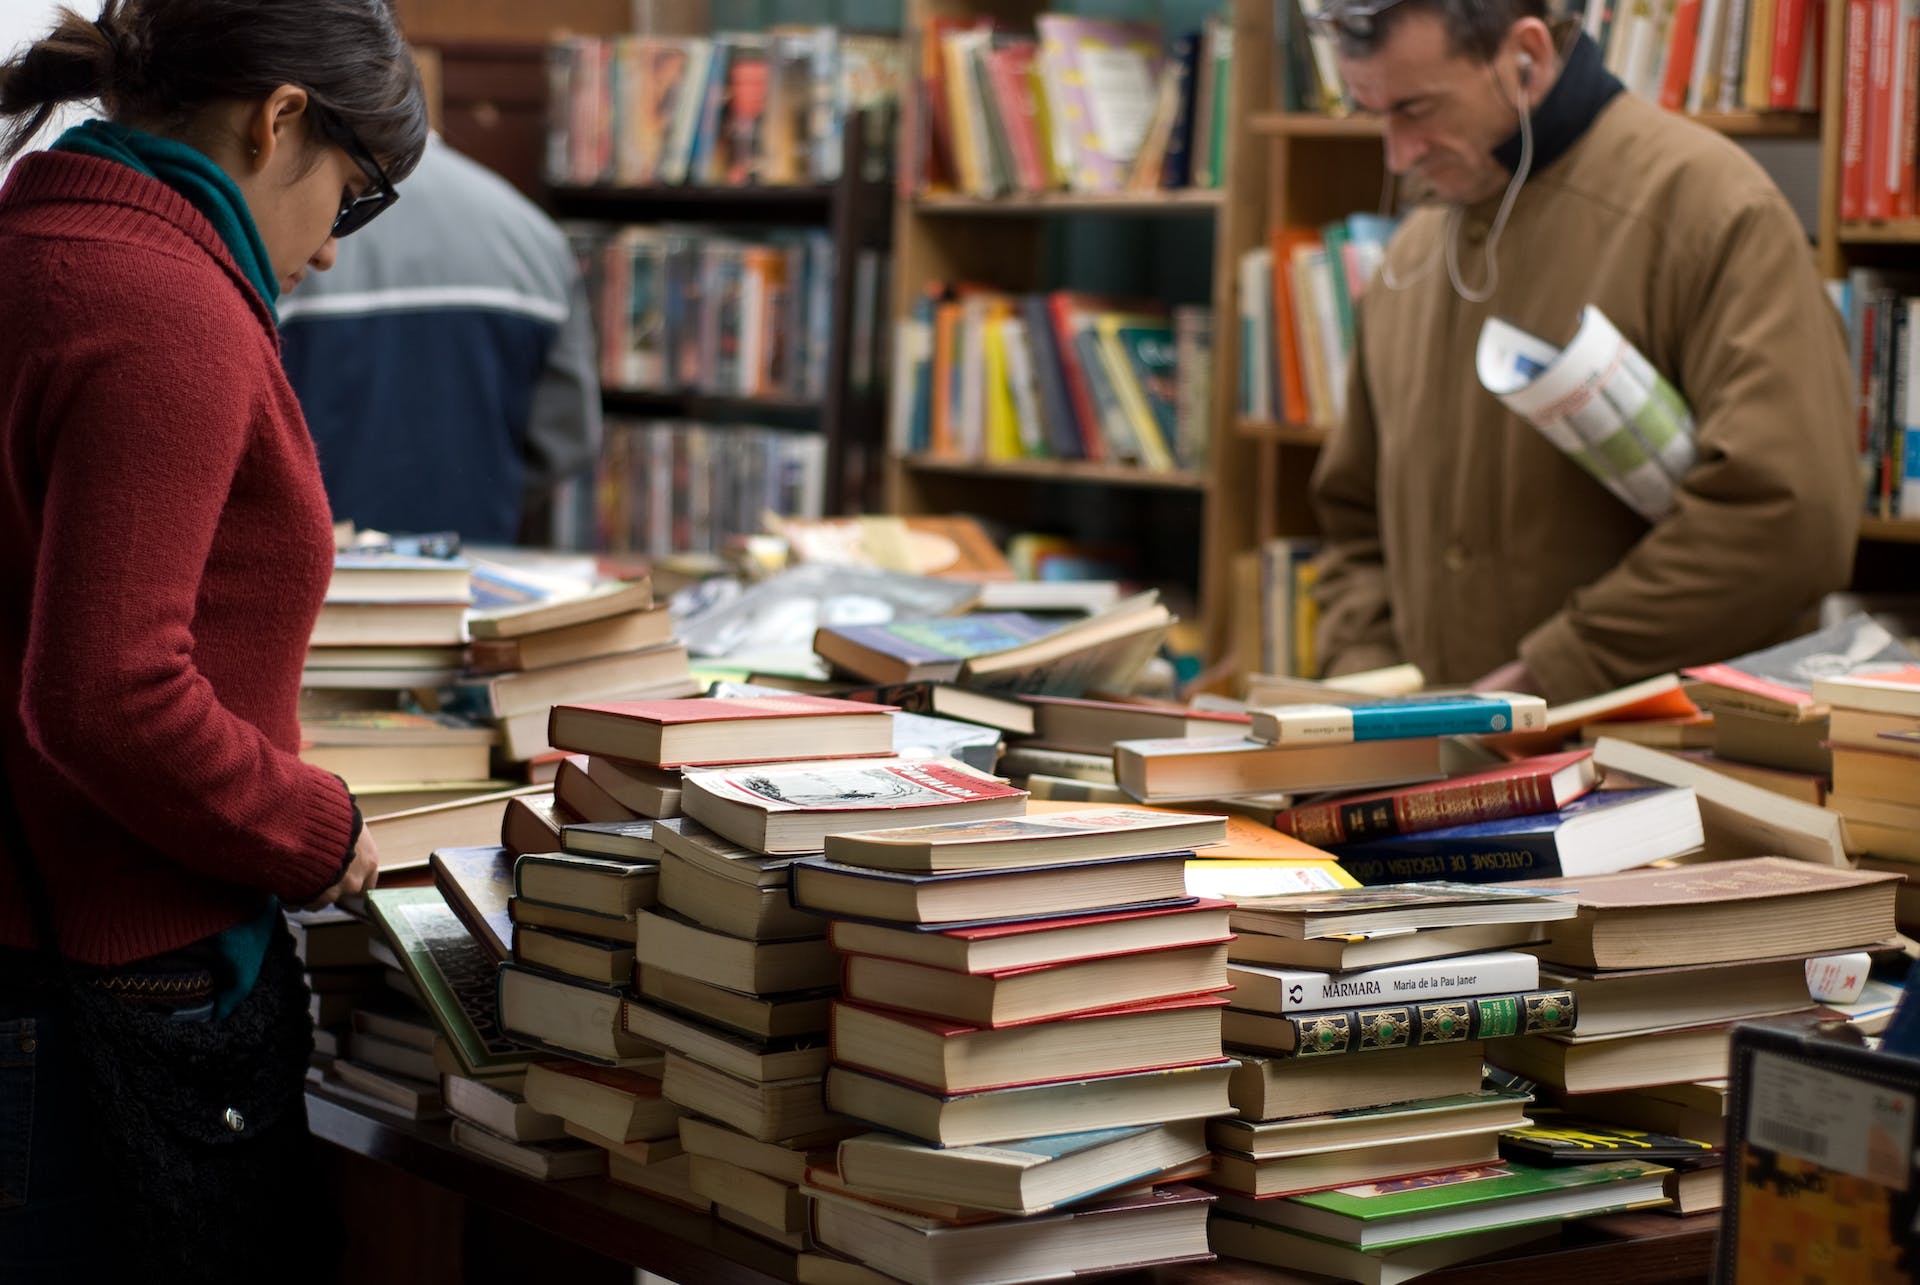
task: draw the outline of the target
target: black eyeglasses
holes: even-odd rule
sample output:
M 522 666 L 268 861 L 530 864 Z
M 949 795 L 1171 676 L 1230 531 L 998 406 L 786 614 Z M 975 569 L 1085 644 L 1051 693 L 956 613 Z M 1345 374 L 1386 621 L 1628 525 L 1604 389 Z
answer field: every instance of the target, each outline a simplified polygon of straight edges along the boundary
M 1331 0 L 1309 16 L 1309 22 L 1318 28 L 1331 34 L 1343 34 L 1357 41 L 1369 41 L 1375 36 L 1380 15 L 1398 5 L 1403 0 Z
M 344 237 L 364 227 L 398 200 L 399 194 L 377 161 L 347 125 L 324 116 L 324 127 L 363 171 L 371 183 L 367 193 L 356 197 L 347 189 L 343 189 L 341 205 L 329 234 L 336 239 Z

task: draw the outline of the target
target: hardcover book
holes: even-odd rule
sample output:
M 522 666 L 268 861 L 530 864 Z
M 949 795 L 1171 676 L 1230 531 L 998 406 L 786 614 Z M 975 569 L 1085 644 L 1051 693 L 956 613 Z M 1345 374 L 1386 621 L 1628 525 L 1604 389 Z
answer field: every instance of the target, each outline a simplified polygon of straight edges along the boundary
M 963 924 L 1013 918 L 1031 919 L 1174 901 L 1185 896 L 1185 852 L 1088 860 L 1044 866 L 922 874 L 907 874 L 838 865 L 818 858 L 801 859 L 791 868 L 793 904 L 818 913 L 902 924 Z
M 1584 1118 L 1575 1113 L 1535 1107 L 1533 1123 L 1502 1131 L 1501 1144 L 1502 1157 L 1542 1166 L 1590 1163 L 1599 1160 L 1636 1159 L 1663 1162 L 1694 1160 L 1713 1156 L 1718 1150 L 1710 1143 Z
M 1007 968 L 1037 966 L 1110 953 L 1170 949 L 1222 940 L 1228 936 L 1227 915 L 1231 903 L 1215 900 L 1187 900 L 1167 906 L 1025 920 L 967 927 L 875 924 L 841 919 L 832 920 L 828 938 L 837 951 L 905 961 L 980 975 Z
M 682 806 L 688 815 L 735 842 L 769 854 L 819 852 L 828 833 L 870 829 L 900 818 L 924 814 L 928 820 L 1017 816 L 1025 812 L 1026 792 L 949 759 L 866 764 L 857 761 L 689 772 L 683 782 Z
M 1055 633 L 1061 625 L 1017 612 L 1009 612 L 890 622 L 886 624 L 825 626 L 814 635 L 814 650 L 840 670 L 870 682 L 894 684 L 924 681 L 945 682 L 959 678 L 966 659 L 1003 650 Z
M 1691 789 L 1607 790 L 1585 795 L 1552 814 L 1473 823 L 1343 846 L 1337 851 L 1344 867 L 1364 884 L 1397 883 L 1424 878 L 1493 882 L 1601 875 L 1698 850 L 1704 838 L 1697 801 Z
M 1697 698 L 1710 706 L 1722 705 L 1796 719 L 1818 718 L 1826 712 L 1810 691 L 1814 680 L 1851 675 L 1868 675 L 1920 664 L 1920 656 L 1903 645 L 1883 626 L 1865 613 L 1858 613 L 1829 628 L 1721 663 L 1685 669 L 1684 675 L 1706 685 Z
M 1356 1001 L 1375 1003 L 1397 1000 L 1432 1000 L 1529 990 L 1537 986 L 1539 970 L 1537 958 L 1517 952 L 1495 952 L 1343 973 L 1333 973 L 1235 964 L 1227 970 L 1235 988 L 1234 1007 L 1260 1012 L 1288 1014 L 1348 1005 Z
M 1131 856 L 1201 847 L 1223 841 L 1226 833 L 1225 818 L 1132 808 L 1110 807 L 829 835 L 825 851 L 826 859 L 843 864 L 918 873 L 1039 865 L 1054 860 Z
M 1545 889 L 1437 881 L 1293 895 L 1262 902 L 1242 902 L 1231 915 L 1234 928 L 1304 938 L 1316 938 L 1368 932 L 1510 922 L 1545 922 L 1569 918 L 1578 913 L 1576 905 L 1564 895 L 1568 888 Z
M 467 621 L 468 633 L 476 640 L 517 638 L 545 631 L 649 609 L 653 604 L 650 580 L 643 578 L 632 582 L 615 581 L 602 584 L 583 594 L 472 612 Z
M 1571 1031 L 1577 1010 L 1570 990 L 1545 990 L 1417 1003 L 1310 1012 L 1282 1016 L 1231 1009 L 1223 1016 L 1223 1037 L 1227 1043 L 1287 1057 L 1302 1058 L 1376 1052 L 1419 1046 Z
M 556 748 L 641 762 L 660 767 L 882 755 L 892 753 L 891 707 L 796 694 L 733 699 L 699 698 L 555 705 L 549 722 L 549 740 Z
M 1492 734 L 1536 731 L 1546 727 L 1546 703 L 1539 697 L 1504 693 L 1480 696 L 1408 696 L 1348 705 L 1293 705 L 1252 709 L 1251 738 L 1275 745 L 1323 744 L 1433 736 Z
M 477 942 L 496 962 L 509 958 L 513 931 L 507 903 L 513 891 L 514 857 L 498 845 L 438 849 L 429 856 L 434 885 Z
M 1599 776 L 1589 749 L 1531 758 L 1497 768 L 1441 781 L 1345 797 L 1292 807 L 1275 818 L 1275 827 L 1309 843 L 1329 847 L 1399 834 L 1421 833 L 1454 825 L 1553 812 L 1592 790 Z

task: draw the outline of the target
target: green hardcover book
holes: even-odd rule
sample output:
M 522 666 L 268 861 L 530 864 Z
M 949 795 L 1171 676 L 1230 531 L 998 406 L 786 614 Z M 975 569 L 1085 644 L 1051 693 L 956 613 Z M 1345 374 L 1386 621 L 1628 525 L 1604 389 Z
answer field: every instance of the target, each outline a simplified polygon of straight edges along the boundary
M 1608 1123 L 1551 1108 L 1535 1108 L 1533 1124 L 1503 1131 L 1500 1146 L 1502 1157 L 1535 1165 L 1550 1166 L 1620 1159 L 1637 1159 L 1663 1162 L 1696 1160 L 1713 1157 L 1718 1149 L 1710 1143 Z
M 1264 1221 L 1364 1249 L 1385 1249 L 1452 1235 L 1663 1204 L 1666 1167 L 1644 1161 L 1626 1160 L 1576 1166 L 1539 1167 L 1513 1163 L 1472 1167 L 1404 1179 L 1356 1185 L 1263 1203 Z
M 1225 1043 L 1290 1057 L 1318 1057 L 1524 1035 L 1572 1032 L 1576 1018 L 1576 1002 L 1570 990 L 1538 990 L 1517 993 L 1282 1015 L 1255 1013 L 1230 1008 L 1222 1018 Z
M 494 999 L 496 961 L 474 938 L 435 887 L 379 888 L 365 895 L 369 913 L 391 944 L 465 1075 L 475 1079 L 522 1073 L 538 1055 L 508 1039 L 498 1023 Z

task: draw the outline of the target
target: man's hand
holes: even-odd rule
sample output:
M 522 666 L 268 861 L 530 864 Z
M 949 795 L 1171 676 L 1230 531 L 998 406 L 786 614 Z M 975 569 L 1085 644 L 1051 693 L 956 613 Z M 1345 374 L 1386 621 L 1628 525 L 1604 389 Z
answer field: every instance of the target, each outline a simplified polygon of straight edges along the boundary
M 1497 668 L 1471 684 L 1471 690 L 1476 692 L 1501 691 L 1529 694 L 1538 694 L 1537 685 L 1522 660 L 1516 659 Z
M 353 857 L 341 879 L 302 909 L 315 910 L 332 904 L 343 896 L 361 893 L 372 889 L 377 883 L 379 864 L 378 851 L 370 831 L 364 827 L 355 845 Z

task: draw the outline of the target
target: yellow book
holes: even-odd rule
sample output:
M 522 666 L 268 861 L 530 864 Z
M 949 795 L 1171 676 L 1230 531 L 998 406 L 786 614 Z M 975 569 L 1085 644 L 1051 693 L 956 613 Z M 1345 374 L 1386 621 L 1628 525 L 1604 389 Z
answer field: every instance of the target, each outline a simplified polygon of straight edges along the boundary
M 1045 185 L 1048 190 L 1059 190 L 1068 187 L 1070 176 L 1061 166 L 1053 144 L 1054 114 L 1055 108 L 1048 98 L 1045 78 L 1037 61 L 1027 71 L 1035 112 L 1035 127 Z
M 1333 857 L 1308 847 L 1315 856 L 1296 859 L 1215 859 L 1203 856 L 1190 858 L 1186 864 L 1186 887 L 1189 895 L 1230 900 L 1248 899 L 1357 888 L 1359 883 Z
M 1024 456 L 1008 370 L 1003 328 L 999 323 L 1005 312 L 1005 305 L 991 305 L 981 325 L 981 335 L 984 351 L 985 404 L 986 412 L 985 454 L 990 461 L 1018 460 Z
M 1776 8 L 1776 0 L 1751 0 L 1746 35 L 1746 55 L 1741 90 L 1744 108 L 1763 112 L 1770 107 L 1772 58 Z
M 1171 471 L 1177 467 L 1177 462 L 1153 414 L 1119 333 L 1123 327 L 1145 327 L 1165 324 L 1163 318 L 1133 314 L 1101 314 L 1094 320 L 1101 351 L 1110 379 L 1132 431 L 1139 458 L 1143 466 L 1154 471 Z
M 953 142 L 954 160 L 962 190 L 971 195 L 981 195 L 987 192 L 976 149 L 980 143 L 974 136 L 971 102 L 973 79 L 966 40 L 974 33 L 962 32 L 941 37 L 941 53 L 945 66 L 945 89 L 948 100 L 948 113 Z
M 1296 673 L 1308 677 L 1318 672 L 1315 644 L 1319 611 L 1315 594 L 1318 576 L 1318 563 L 1306 560 L 1295 567 L 1293 579 L 1292 621 L 1294 630 L 1293 653 Z

